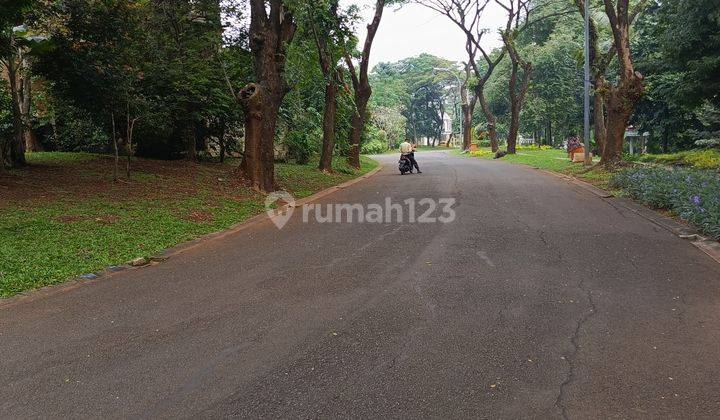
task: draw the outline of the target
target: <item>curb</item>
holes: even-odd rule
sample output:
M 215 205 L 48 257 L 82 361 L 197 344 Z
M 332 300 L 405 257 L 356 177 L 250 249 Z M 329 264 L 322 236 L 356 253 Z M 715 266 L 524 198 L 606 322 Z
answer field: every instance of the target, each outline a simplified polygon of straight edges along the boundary
M 147 259 L 147 263 L 139 266 L 134 266 L 130 264 L 111 266 L 99 271 L 82 275 L 68 279 L 62 283 L 25 291 L 4 299 L 0 299 L 0 310 L 15 306 L 21 303 L 33 301 L 65 292 L 109 278 L 117 274 L 130 270 L 140 269 L 162 263 L 173 257 L 193 249 L 210 241 L 222 238 L 261 224 L 270 220 L 270 216 L 264 212 L 231 226 L 224 230 L 207 234 L 190 241 L 169 248 Z M 345 182 L 320 191 L 312 195 L 295 201 L 293 205 L 297 207 L 312 202 L 372 177 L 383 169 L 382 164 L 378 163 L 378 167 L 365 174 Z M 289 205 L 278 207 L 278 211 L 286 209 Z
M 605 201 L 614 198 L 613 202 L 619 204 L 624 208 L 670 232 L 679 238 L 690 241 L 691 244 L 706 254 L 720 265 L 720 242 L 714 240 L 705 236 L 694 228 L 682 224 L 670 217 L 661 214 L 630 199 L 617 197 L 612 193 L 597 187 L 576 177 L 536 168 L 535 169 L 539 171 L 560 178 L 593 194 Z

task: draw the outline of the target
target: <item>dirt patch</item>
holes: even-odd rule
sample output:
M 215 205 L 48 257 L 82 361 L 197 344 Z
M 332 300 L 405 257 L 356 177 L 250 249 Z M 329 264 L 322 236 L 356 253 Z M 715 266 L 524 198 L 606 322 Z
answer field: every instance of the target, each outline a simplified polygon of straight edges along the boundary
M 94 221 L 101 224 L 108 225 L 114 224 L 116 222 L 120 220 L 120 217 L 113 215 L 105 215 L 107 216 L 103 216 L 95 218 Z
M 197 223 L 206 223 L 214 221 L 214 215 L 210 212 L 198 210 L 192 210 L 183 219 L 190 221 Z
M 114 202 L 134 201 L 147 199 L 176 201 L 189 197 L 197 197 L 200 193 L 216 199 L 244 200 L 257 195 L 235 174 L 237 164 L 199 163 L 185 161 L 163 161 L 143 159 L 134 159 L 131 164 L 131 177 L 127 180 L 123 169 L 120 181 L 116 182 L 112 179 L 113 158 L 111 156 L 91 155 L 86 159 L 53 163 L 44 158 L 34 158 L 29 154 L 29 163 L 26 167 L 0 173 L 0 209 L 12 206 L 23 207 L 60 201 L 72 202 L 93 199 Z M 113 223 L 112 219 L 99 221 Z M 63 222 L 78 221 L 69 219 Z

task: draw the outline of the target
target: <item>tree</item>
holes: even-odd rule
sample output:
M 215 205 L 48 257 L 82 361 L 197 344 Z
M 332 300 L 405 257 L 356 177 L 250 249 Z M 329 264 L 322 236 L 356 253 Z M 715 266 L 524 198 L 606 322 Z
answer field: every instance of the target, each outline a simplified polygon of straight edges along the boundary
M 717 77 L 720 72 L 720 39 L 713 35 L 720 32 L 720 4 L 707 0 L 686 0 L 671 2 L 652 0 L 638 17 L 634 25 L 633 57 L 637 69 L 646 76 L 644 81 L 645 93 L 642 100 L 637 104 L 631 123 L 650 133 L 649 150 L 667 152 L 689 148 L 700 141 L 697 145 L 710 145 L 703 138 L 712 131 L 720 129 L 720 124 L 714 128 L 708 126 L 707 111 L 711 106 L 720 107 L 720 82 Z
M 396 108 L 380 107 L 374 107 L 372 111 L 372 116 L 371 120 L 374 126 L 386 133 L 388 142 L 387 147 L 389 150 L 395 148 L 403 139 L 406 133 L 406 126 L 407 120 Z
M 520 115 L 533 71 L 532 63 L 521 56 L 516 44 L 517 35 L 529 24 L 531 1 L 527 0 L 509 0 L 507 4 L 499 0 L 495 2 L 507 11 L 507 19 L 505 28 L 500 31 L 503 42 L 511 61 L 511 71 L 508 84 L 510 111 L 510 122 L 507 139 L 507 153 L 512 154 L 516 153 L 516 145 L 519 133 Z
M 27 28 L 21 25 L 25 13 L 31 6 L 31 0 L 13 0 L 4 3 L 0 12 L 0 69 L 6 71 L 11 100 L 13 128 L 12 140 L 0 143 L 0 167 L 16 167 L 25 165 L 25 142 L 29 135 L 30 87 L 30 76 L 28 58 L 29 41 L 26 37 L 27 33 Z
M 324 78 L 325 90 L 323 121 L 323 138 L 318 169 L 322 171 L 332 171 L 332 161 L 335 144 L 337 111 L 338 107 L 337 100 L 340 81 L 340 69 L 338 69 L 335 51 L 335 47 L 342 42 L 344 37 L 340 29 L 340 17 L 338 13 L 339 5 L 337 0 L 326 0 L 304 4 L 303 11 L 304 24 L 308 26 L 315 43 L 319 59 L 319 64 Z
M 245 145 L 240 169 L 242 176 L 249 180 L 253 187 L 265 192 L 274 191 L 274 142 L 279 110 L 283 99 L 290 89 L 284 78 L 286 58 L 286 46 L 293 38 L 296 28 L 292 13 L 285 6 L 282 0 L 250 0 L 251 21 L 250 26 L 250 47 L 253 57 L 256 81 L 245 86 L 238 95 L 245 111 Z
M 522 109 L 520 129 L 525 133 L 533 133 L 537 144 L 552 144 L 549 134 L 548 126 L 555 126 L 561 137 L 577 136 L 582 130 L 583 75 L 582 58 L 582 28 L 579 19 L 558 19 L 551 31 L 546 32 L 539 26 L 525 32 L 517 41 L 518 46 L 533 63 L 533 74 L 528 91 L 526 102 Z M 544 140 L 540 140 L 544 136 Z
M 589 22 L 589 56 L 591 68 L 591 77 L 595 94 L 593 96 L 593 127 L 595 142 L 602 156 L 606 142 L 607 126 L 606 113 L 604 99 L 602 94 L 605 90 L 606 80 L 606 75 L 609 67 L 616 55 L 617 49 L 614 42 L 607 48 L 601 52 L 600 37 L 600 29 L 594 18 L 590 15 Z M 643 2 L 640 2 L 629 16 L 629 26 L 633 23 L 641 9 Z M 585 0 L 575 0 L 575 3 L 582 17 L 584 17 Z
M 552 17 L 557 17 L 569 12 L 563 8 L 556 10 L 556 5 L 551 1 L 511 0 L 494 0 L 508 13 L 505 28 L 500 30 L 500 34 L 511 61 L 511 69 L 508 83 L 510 114 L 507 142 L 507 152 L 511 154 L 515 153 L 520 126 L 520 116 L 525 102 L 526 96 L 534 70 L 533 63 L 523 55 L 522 51 L 518 47 L 518 37 L 529 28 Z M 544 12 L 541 17 L 531 19 L 537 10 L 542 8 L 551 9 Z
M 355 168 L 360 168 L 360 147 L 367 119 L 367 108 L 372 92 L 368 77 L 370 55 L 373 43 L 382 18 L 383 12 L 386 5 L 398 2 L 391 0 L 376 0 L 375 9 L 373 19 L 367 26 L 367 35 L 361 52 L 359 58 L 359 68 L 356 68 L 348 48 L 344 51 L 345 60 L 349 71 L 354 91 L 354 96 L 356 112 L 352 119 L 352 126 L 349 144 L 348 157 L 348 161 L 349 165 Z
M 477 101 L 479 101 L 484 115 L 488 124 L 488 132 L 492 150 L 497 152 L 498 146 L 497 141 L 496 118 L 489 105 L 485 96 L 485 87 L 493 72 L 505 55 L 504 48 L 500 53 L 493 56 L 481 45 L 482 37 L 487 33 L 482 24 L 482 15 L 490 0 L 467 1 L 459 0 L 415 0 L 420 4 L 446 16 L 462 30 L 466 36 L 466 42 L 465 47 L 468 54 L 468 66 L 474 73 L 476 79 L 473 90 L 475 95 L 470 99 L 462 98 L 463 121 L 471 121 Z M 463 134 L 463 148 L 469 148 L 471 140 L 471 124 L 465 123 Z M 484 65 L 477 62 L 477 55 L 482 55 Z M 470 77 L 466 76 L 466 84 Z
M 405 118 L 407 122 L 407 137 L 417 140 L 424 137 L 430 139 L 433 143 L 439 139 L 443 130 L 443 117 L 450 98 L 457 90 L 458 80 L 454 74 L 455 63 L 429 54 L 420 54 L 419 56 L 407 58 L 394 63 L 380 63 L 374 68 L 370 78 L 373 88 L 372 106 L 385 109 L 390 108 L 398 110 Z
M 607 133 L 600 164 L 613 166 L 622 159 L 623 148 L 625 133 L 636 104 L 643 95 L 643 76 L 635 70 L 631 53 L 630 38 L 630 27 L 636 13 L 629 10 L 629 0 L 617 0 L 616 5 L 613 0 L 604 0 L 605 12 L 609 20 L 613 36 L 613 42 L 619 62 L 618 82 L 613 85 L 607 83 L 600 92 L 603 98 L 607 111 Z M 645 1 L 640 1 L 639 6 L 643 5 Z

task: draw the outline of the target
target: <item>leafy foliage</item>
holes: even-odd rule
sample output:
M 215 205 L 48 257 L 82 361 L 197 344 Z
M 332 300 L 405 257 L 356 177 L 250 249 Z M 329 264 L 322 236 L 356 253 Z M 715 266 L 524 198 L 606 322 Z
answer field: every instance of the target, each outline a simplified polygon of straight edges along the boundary
M 711 149 L 705 150 L 695 150 L 679 152 L 671 154 L 649 154 L 640 156 L 639 160 L 643 162 L 662 164 L 667 165 L 686 166 L 701 169 L 720 169 L 720 151 Z
M 424 137 L 435 139 L 439 139 L 443 126 L 443 114 L 454 112 L 452 103 L 458 101 L 457 94 L 457 82 L 452 73 L 455 63 L 427 54 L 422 54 L 394 63 L 381 63 L 376 66 L 371 77 L 374 88 L 373 106 L 383 109 L 392 109 L 400 112 L 406 121 L 406 136 L 411 138 Z
M 654 168 L 634 168 L 624 170 L 613 177 L 610 185 L 624 190 L 631 196 L 651 207 L 667 209 L 696 226 L 700 230 L 716 239 L 720 240 L 720 175 L 714 171 L 689 169 L 669 169 L 656 167 Z

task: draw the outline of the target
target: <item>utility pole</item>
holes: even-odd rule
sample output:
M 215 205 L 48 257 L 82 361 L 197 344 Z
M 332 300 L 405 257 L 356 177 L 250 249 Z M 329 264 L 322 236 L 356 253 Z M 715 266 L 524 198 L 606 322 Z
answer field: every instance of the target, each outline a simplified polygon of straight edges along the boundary
M 589 18 L 590 20 L 589 13 L 590 13 L 589 6 L 590 0 L 585 0 L 584 3 L 584 82 L 584 148 L 585 152 L 584 159 L 586 167 L 592 164 L 592 160 L 590 156 L 590 59 Z

